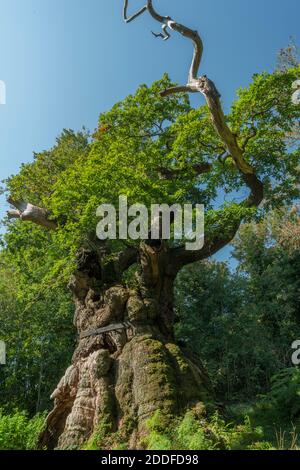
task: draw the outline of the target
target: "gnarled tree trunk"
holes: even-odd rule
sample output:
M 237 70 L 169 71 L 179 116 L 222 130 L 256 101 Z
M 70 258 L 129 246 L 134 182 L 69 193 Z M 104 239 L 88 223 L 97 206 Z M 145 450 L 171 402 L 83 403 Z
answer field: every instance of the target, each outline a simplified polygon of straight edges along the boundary
M 96 254 L 85 251 L 78 270 L 71 283 L 76 305 L 75 323 L 80 338 L 74 354 L 72 363 L 61 380 L 52 396 L 54 400 L 54 408 L 47 419 L 46 428 L 40 439 L 40 446 L 49 449 L 59 448 L 64 449 L 82 446 L 101 425 L 105 425 L 111 434 L 118 432 L 119 439 L 128 443 L 128 448 L 138 448 L 146 430 L 145 423 L 158 409 L 167 417 L 176 416 L 189 408 L 204 404 L 212 394 L 208 378 L 200 362 L 186 354 L 174 343 L 173 286 L 175 276 L 170 263 L 170 253 L 163 244 L 155 248 L 143 243 L 138 259 L 139 267 L 135 289 L 129 289 L 116 280 L 106 283 Z M 124 328 L 98 334 L 94 333 L 96 329 L 114 325 L 121 327 L 120 323 L 125 323 Z

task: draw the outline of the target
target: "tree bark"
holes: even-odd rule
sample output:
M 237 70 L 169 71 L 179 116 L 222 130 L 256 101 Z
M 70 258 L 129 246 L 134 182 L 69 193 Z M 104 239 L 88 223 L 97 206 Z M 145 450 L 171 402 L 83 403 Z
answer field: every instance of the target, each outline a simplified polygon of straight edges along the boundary
M 40 437 L 39 447 L 50 449 L 69 449 L 82 447 L 87 440 L 101 428 L 105 427 L 108 441 L 98 445 L 112 449 L 119 442 L 126 443 L 129 448 L 141 448 L 141 441 L 147 432 L 146 422 L 158 409 L 168 419 L 194 407 L 203 410 L 207 401 L 212 399 L 212 392 L 208 377 L 199 361 L 182 350 L 174 341 L 173 285 L 176 274 L 172 267 L 171 253 L 163 243 L 158 248 L 142 243 L 138 257 L 139 270 L 136 279 L 136 287 L 128 289 L 117 278 L 107 283 L 97 265 L 98 259 L 94 253 L 85 252 L 83 261 L 70 283 L 76 307 L 74 322 L 78 332 L 79 338 L 72 362 L 53 394 L 54 408 L 48 417 L 45 430 Z M 125 322 L 125 329 L 86 336 L 96 329 Z

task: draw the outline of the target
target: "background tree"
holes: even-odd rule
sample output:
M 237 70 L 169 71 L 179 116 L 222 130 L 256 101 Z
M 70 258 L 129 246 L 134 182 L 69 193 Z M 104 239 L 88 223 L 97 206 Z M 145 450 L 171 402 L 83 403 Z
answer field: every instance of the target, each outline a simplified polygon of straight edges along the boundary
M 212 262 L 197 263 L 182 270 L 176 281 L 175 302 L 178 321 L 176 328 L 176 338 L 187 343 L 203 360 L 205 365 L 210 372 L 219 400 L 228 402 L 256 400 L 258 394 L 266 393 L 270 388 L 272 377 L 287 368 L 291 368 L 291 345 L 300 335 L 299 310 L 299 216 L 296 209 L 289 211 L 282 209 L 273 213 L 261 221 L 249 223 L 242 226 L 234 242 L 235 249 L 233 255 L 239 262 L 237 272 L 232 272 L 224 263 Z
M 277 67 L 278 71 L 286 72 L 289 69 L 294 68 L 298 66 L 300 61 L 299 50 L 299 49 L 293 37 L 291 37 L 289 43 L 286 47 L 281 49 L 278 54 L 277 63 Z

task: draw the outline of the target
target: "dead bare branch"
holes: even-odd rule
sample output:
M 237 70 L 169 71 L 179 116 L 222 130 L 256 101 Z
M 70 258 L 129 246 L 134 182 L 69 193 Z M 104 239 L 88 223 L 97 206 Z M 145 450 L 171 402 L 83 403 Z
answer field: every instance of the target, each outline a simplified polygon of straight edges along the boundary
M 239 229 L 242 222 L 242 217 L 237 220 L 232 221 L 231 224 L 226 218 L 226 227 L 222 226 L 222 219 L 220 222 L 220 228 L 215 236 L 211 238 L 210 237 L 206 238 L 202 249 L 193 251 L 186 250 L 184 246 L 172 249 L 173 268 L 176 273 L 185 265 L 206 259 L 212 256 L 231 242 L 234 238 Z M 260 205 L 264 197 L 264 187 L 262 183 L 255 174 L 243 175 L 243 179 L 250 190 L 250 194 L 240 205 L 246 208 L 257 207 Z
M 228 126 L 220 101 L 221 96 L 215 85 L 206 75 L 198 78 L 198 73 L 203 52 L 203 44 L 198 32 L 191 29 L 175 21 L 169 16 L 162 16 L 154 9 L 152 0 L 147 0 L 147 10 L 154 19 L 162 24 L 164 31 L 168 28 L 178 33 L 192 41 L 194 48 L 194 53 L 192 62 L 188 77 L 188 82 L 186 86 L 173 87 L 162 92 L 161 96 L 167 96 L 175 93 L 190 92 L 198 92 L 202 93 L 206 100 L 211 116 L 214 127 L 217 133 L 221 139 L 228 152 L 232 157 L 238 170 L 245 174 L 254 174 L 255 170 L 247 162 L 244 158 L 243 150 L 238 144 L 237 139 Z

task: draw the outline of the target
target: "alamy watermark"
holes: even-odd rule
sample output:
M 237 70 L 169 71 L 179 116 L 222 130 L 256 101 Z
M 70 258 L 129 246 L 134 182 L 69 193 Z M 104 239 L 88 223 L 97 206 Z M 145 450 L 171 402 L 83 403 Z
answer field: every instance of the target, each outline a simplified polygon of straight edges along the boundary
M 0 80 L 0 105 L 5 105 L 6 103 L 6 85 L 4 81 Z
M 96 229 L 97 237 L 101 240 L 126 240 L 129 238 L 132 240 L 147 240 L 150 238 L 153 240 L 185 240 L 185 248 L 190 251 L 200 250 L 204 245 L 204 205 L 198 204 L 194 206 L 190 204 L 181 205 L 177 204 L 170 206 L 166 204 L 152 204 L 149 212 L 148 208 L 142 204 L 135 204 L 128 207 L 128 203 L 127 196 L 119 196 L 119 207 L 117 208 L 111 204 L 104 204 L 98 207 L 96 215 L 102 219 L 98 224 Z

